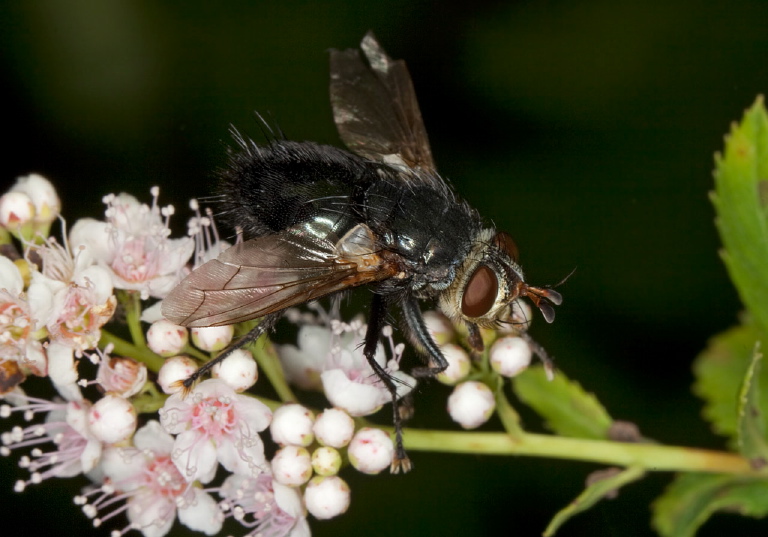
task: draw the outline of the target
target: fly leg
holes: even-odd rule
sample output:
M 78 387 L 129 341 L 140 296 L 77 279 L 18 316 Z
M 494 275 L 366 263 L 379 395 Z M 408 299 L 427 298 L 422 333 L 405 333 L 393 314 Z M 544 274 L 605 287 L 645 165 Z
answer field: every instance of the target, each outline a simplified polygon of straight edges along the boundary
M 421 310 L 420 310 L 418 301 L 414 298 L 407 298 L 402 301 L 401 305 L 404 317 L 405 326 L 410 339 L 415 346 L 419 349 L 421 353 L 426 354 L 428 358 L 428 366 L 416 368 L 411 373 L 416 377 L 429 377 L 434 376 L 442 372 L 448 367 L 448 363 L 436 343 L 427 330 Z
M 394 380 L 388 372 L 376 361 L 375 356 L 386 314 L 387 308 L 386 300 L 382 295 L 374 294 L 367 329 L 364 340 L 363 353 L 374 372 L 385 386 L 392 396 L 393 416 L 395 431 L 395 452 L 390 469 L 392 473 L 407 472 L 411 469 L 411 462 L 404 449 L 402 438 L 402 422 L 397 395 L 397 388 Z
M 217 356 L 204 364 L 186 379 L 182 381 L 182 386 L 185 393 L 189 392 L 193 386 L 201 376 L 208 372 L 213 366 L 221 362 L 236 350 L 241 348 L 255 341 L 263 334 L 273 327 L 282 315 L 282 311 L 264 316 L 259 323 L 259 324 L 223 351 Z

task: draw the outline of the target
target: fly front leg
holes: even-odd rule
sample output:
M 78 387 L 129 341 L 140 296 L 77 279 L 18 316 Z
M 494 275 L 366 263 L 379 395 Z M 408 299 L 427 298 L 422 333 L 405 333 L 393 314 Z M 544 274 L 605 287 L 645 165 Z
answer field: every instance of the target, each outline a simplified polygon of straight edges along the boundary
M 428 359 L 428 366 L 416 368 L 411 373 L 417 377 L 421 377 L 434 376 L 442 372 L 448 367 L 448 363 L 434 340 L 427 329 L 423 316 L 419 306 L 418 300 L 412 297 L 408 297 L 403 300 L 401 304 L 404 317 L 405 325 L 409 337 L 413 344 L 418 348 L 421 353 L 426 355 Z
M 374 372 L 385 386 L 392 396 L 393 416 L 396 437 L 395 442 L 395 452 L 391 467 L 391 473 L 408 472 L 411 468 L 411 463 L 403 447 L 402 434 L 402 422 L 397 395 L 397 387 L 395 381 L 385 368 L 376 361 L 375 356 L 387 311 L 387 300 L 381 295 L 374 293 L 373 297 L 367 330 L 365 335 L 363 351 L 365 356 Z

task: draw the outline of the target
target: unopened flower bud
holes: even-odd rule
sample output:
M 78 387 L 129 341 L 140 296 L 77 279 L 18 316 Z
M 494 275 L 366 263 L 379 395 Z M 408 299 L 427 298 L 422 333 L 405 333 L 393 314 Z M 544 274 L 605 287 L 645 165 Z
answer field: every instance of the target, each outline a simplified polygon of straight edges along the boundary
M 342 459 L 340 454 L 335 448 L 324 446 L 316 449 L 312 454 L 311 460 L 312 466 L 316 474 L 322 476 L 328 476 L 337 474 L 341 466 Z
M 192 341 L 195 346 L 204 351 L 211 352 L 222 350 L 227 347 L 232 340 L 234 333 L 234 325 L 227 325 L 223 326 L 192 328 L 191 333 Z
M 332 408 L 323 411 L 316 419 L 313 427 L 313 431 L 317 440 L 321 445 L 336 448 L 341 448 L 349 444 L 353 436 L 355 427 L 353 418 L 343 410 Z
M 165 360 L 158 373 L 158 383 L 165 394 L 174 394 L 182 389 L 181 382 L 189 378 L 198 368 L 197 362 L 185 355 L 179 355 Z
M 55 188 L 49 180 L 37 174 L 30 174 L 30 175 L 19 177 L 15 185 L 11 188 L 9 192 L 17 192 L 25 194 L 30 198 L 35 210 L 35 214 L 34 218 L 36 223 L 44 225 L 50 225 L 57 217 L 60 213 L 61 207 L 61 203 Z
M 26 236 L 32 233 L 33 226 L 32 225 L 35 213 L 35 209 L 31 199 L 26 194 L 19 192 L 9 192 L 0 197 L 0 225 L 12 232 L 18 236 Z
M 316 476 L 307 485 L 304 496 L 305 504 L 308 511 L 316 518 L 322 520 L 332 518 L 344 513 L 348 509 L 350 502 L 350 488 L 344 480 L 337 476 L 330 476 L 326 477 Z
M 304 406 L 297 404 L 285 404 L 275 410 L 273 416 L 270 426 L 270 432 L 273 439 L 277 444 L 283 445 L 308 446 L 314 439 L 313 429 L 314 419 L 313 413 Z
M 287 445 L 276 452 L 271 462 L 274 479 L 279 483 L 288 486 L 300 486 L 307 482 L 312 475 L 313 470 L 309 451 L 303 447 L 292 445 Z
M 471 366 L 470 358 L 467 352 L 461 347 L 453 343 L 450 343 L 439 346 L 448 363 L 448 367 L 436 376 L 437 380 L 442 383 L 448 385 L 453 385 L 466 377 L 469 373 Z
M 353 438 L 348 447 L 347 451 L 351 464 L 358 470 L 367 474 L 377 474 L 391 465 L 394 453 L 394 445 L 389 435 L 380 429 L 370 428 L 366 427 L 358 431 Z
M 466 429 L 477 428 L 489 419 L 495 408 L 495 400 L 492 391 L 483 383 L 475 381 L 468 381 L 457 385 L 448 400 L 448 412 L 452 419 Z
M 124 398 L 117 395 L 107 394 L 93 405 L 89 411 L 88 418 L 89 428 L 96 438 L 105 443 L 116 443 L 127 439 L 134 433 L 137 423 L 137 413 L 132 404 Z
M 511 377 L 515 376 L 524 370 L 530 365 L 532 357 L 532 350 L 526 341 L 520 337 L 510 336 L 506 336 L 496 341 L 492 346 L 490 350 L 490 362 L 493 369 L 503 376 L 507 377 Z
M 425 325 L 429 333 L 437 344 L 440 345 L 447 343 L 453 340 L 455 335 L 455 330 L 450 320 L 445 315 L 437 311 L 431 310 L 423 313 Z
M 221 379 L 237 392 L 242 392 L 254 385 L 258 379 L 258 373 L 257 364 L 251 352 L 243 349 L 237 349 L 229 354 L 223 361 L 217 363 L 212 370 L 212 377 Z
M 188 343 L 188 333 L 186 328 L 175 324 L 167 320 L 163 319 L 152 324 L 147 332 L 147 344 L 151 350 L 160 355 L 166 357 L 173 356 L 179 353 Z

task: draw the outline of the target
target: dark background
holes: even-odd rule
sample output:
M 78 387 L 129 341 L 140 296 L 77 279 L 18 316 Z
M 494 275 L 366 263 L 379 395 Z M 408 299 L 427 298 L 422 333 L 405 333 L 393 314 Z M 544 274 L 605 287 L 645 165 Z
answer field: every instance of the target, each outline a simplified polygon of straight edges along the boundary
M 258 138 L 254 110 L 269 114 L 292 139 L 339 144 L 328 102 L 328 48 L 353 48 L 370 28 L 391 56 L 408 60 L 439 169 L 480 212 L 516 237 L 529 280 L 536 284 L 555 283 L 577 266 L 576 274 L 561 288 L 565 301 L 553 326 L 536 319 L 531 333 L 556 357 L 559 368 L 598 395 L 614 417 L 637 422 L 645 435 L 665 443 L 722 448 L 724 441 L 712 435 L 699 417 L 701 404 L 690 392 L 692 361 L 710 336 L 734 323 L 740 305 L 716 252 L 719 246 L 707 193 L 712 187 L 713 156 L 731 122 L 768 87 L 768 2 L 667 2 L 447 2 L 409 0 L 398 2 L 49 2 L 2 2 L 0 9 L 0 83 L 3 89 L 4 185 L 33 170 L 47 176 L 59 187 L 67 219 L 103 215 L 102 195 L 124 190 L 148 201 L 150 185 L 161 186 L 161 202 L 176 204 L 178 230 L 183 231 L 187 198 L 210 193 L 212 170 L 223 164 L 230 123 Z M 345 474 L 354 492 L 350 511 L 333 522 L 312 522 L 315 535 L 464 535 L 539 535 L 550 517 L 580 492 L 585 476 L 598 466 L 553 460 L 413 453 L 415 470 L 407 476 Z M 2 460 L 5 511 L 29 532 L 89 533 L 89 524 L 71 503 L 71 480 L 55 480 L 16 496 L 10 490 L 14 480 L 24 476 L 14 459 Z M 670 479 L 667 474 L 649 477 L 565 525 L 560 535 L 650 535 L 648 506 Z M 417 394 L 417 426 L 451 427 L 443 411 L 448 390 L 432 383 Z M 764 533 L 768 523 L 719 514 L 700 535 Z M 526 414 L 526 425 L 534 431 L 541 427 L 535 417 Z

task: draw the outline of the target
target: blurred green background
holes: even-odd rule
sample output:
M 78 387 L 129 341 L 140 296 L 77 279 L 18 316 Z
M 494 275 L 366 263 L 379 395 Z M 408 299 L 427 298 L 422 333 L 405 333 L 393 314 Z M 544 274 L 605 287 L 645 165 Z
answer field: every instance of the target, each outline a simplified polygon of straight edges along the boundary
M 577 266 L 562 292 L 566 299 L 551 327 L 537 317 L 531 332 L 556 358 L 559 368 L 599 396 L 614 417 L 638 422 L 644 435 L 665 443 L 719 448 L 724 445 L 699 418 L 701 403 L 690 393 L 691 363 L 710 336 L 734 323 L 740 304 L 716 252 L 719 245 L 708 200 L 714 156 L 730 123 L 768 87 L 768 2 L 631 1 L 440 2 L 421 0 L 394 2 L 206 2 L 191 0 L 184 2 L 3 2 L 0 7 L 0 82 L 4 96 L 4 177 L 0 185 L 35 170 L 59 185 L 67 219 L 103 214 L 102 195 L 124 190 L 148 201 L 150 185 L 161 185 L 161 202 L 176 204 L 182 231 L 187 198 L 211 193 L 212 171 L 223 164 L 229 124 L 254 137 L 261 136 L 252 112 L 267 114 L 293 139 L 339 144 L 328 103 L 328 48 L 353 48 L 370 28 L 391 56 L 408 60 L 439 169 L 482 214 L 516 237 L 528 277 L 535 284 L 555 283 Z M 554 512 L 575 497 L 595 465 L 548 460 L 412 453 L 416 470 L 405 476 L 346 474 L 354 493 L 350 512 L 334 521 L 313 523 L 314 535 L 538 535 Z M 13 459 L 2 459 L 4 509 L 30 533 L 87 534 L 94 531 L 70 501 L 74 485 L 62 479 L 15 496 L 10 483 L 24 475 Z M 648 505 L 670 478 L 655 474 L 565 525 L 560 535 L 650 535 Z M 451 427 L 444 410 L 448 389 L 431 383 L 417 394 L 415 427 Z M 768 523 L 719 514 L 700 535 L 764 535 Z M 525 414 L 527 427 L 541 430 L 536 416 Z M 60 497 L 50 498 L 51 486 L 61 487 Z

